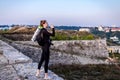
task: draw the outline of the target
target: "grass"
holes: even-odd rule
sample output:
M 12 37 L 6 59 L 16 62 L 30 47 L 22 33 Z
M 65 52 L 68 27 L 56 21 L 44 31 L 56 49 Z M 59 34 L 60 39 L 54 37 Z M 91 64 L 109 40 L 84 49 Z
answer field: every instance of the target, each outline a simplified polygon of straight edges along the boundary
M 117 65 L 113 64 L 109 65 L 105 64 L 107 65 L 103 64 L 99 64 L 95 65 L 96 64 L 89 65 L 91 64 L 85 65 L 74 64 L 70 65 L 64 65 L 58 64 L 60 65 L 54 65 L 50 66 L 50 69 L 63 78 L 65 79 L 63 80 L 120 80 L 120 64 Z M 120 54 L 116 53 L 109 53 L 109 57 L 113 58 L 117 57 L 119 61 L 120 59 Z
M 105 65 L 101 64 L 97 65 L 75 65 L 77 64 L 71 65 L 64 65 L 58 64 L 60 65 L 54 65 L 50 66 L 50 69 L 56 73 L 60 76 L 64 78 L 64 80 L 120 80 L 120 72 L 118 68 L 116 66 L 112 65 Z

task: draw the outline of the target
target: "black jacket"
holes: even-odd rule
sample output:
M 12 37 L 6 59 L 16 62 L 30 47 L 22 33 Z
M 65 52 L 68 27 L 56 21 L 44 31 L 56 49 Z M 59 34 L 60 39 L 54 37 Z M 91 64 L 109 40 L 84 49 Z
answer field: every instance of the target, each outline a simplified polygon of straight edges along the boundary
M 47 29 L 43 28 L 42 28 L 39 35 L 40 37 L 41 35 L 45 44 L 51 44 L 51 41 L 50 36 L 55 36 L 55 30 L 56 29 L 52 28 L 52 33 L 48 32 Z

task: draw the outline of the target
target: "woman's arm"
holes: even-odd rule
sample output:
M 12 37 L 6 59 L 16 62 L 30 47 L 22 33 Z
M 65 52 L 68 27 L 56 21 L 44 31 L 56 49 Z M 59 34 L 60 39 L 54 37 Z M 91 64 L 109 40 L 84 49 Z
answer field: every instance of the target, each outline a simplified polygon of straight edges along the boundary
M 56 29 L 52 28 L 52 33 L 51 33 L 46 30 L 43 31 L 44 34 L 50 36 L 55 36 L 55 30 Z

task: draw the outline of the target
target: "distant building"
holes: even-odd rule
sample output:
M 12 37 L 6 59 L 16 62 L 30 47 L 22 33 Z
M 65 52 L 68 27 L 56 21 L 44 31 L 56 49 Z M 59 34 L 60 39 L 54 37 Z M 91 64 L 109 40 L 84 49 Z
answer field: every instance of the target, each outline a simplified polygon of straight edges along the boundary
M 112 32 L 119 31 L 120 31 L 120 28 L 112 28 L 111 30 Z
M 111 29 L 107 28 L 106 27 L 105 32 L 110 32 L 110 30 Z
M 118 28 L 111 27 L 113 28 L 109 28 L 104 31 L 106 32 L 110 32 L 110 29 L 112 33 L 113 32 L 120 31 L 120 28 L 116 27 Z
M 98 31 L 104 31 L 103 27 L 102 26 L 98 26 Z
M 118 42 L 119 40 L 119 38 L 115 36 L 113 37 L 111 37 L 109 38 L 115 42 Z
M 79 31 L 84 32 L 82 31 L 90 32 L 90 29 L 88 28 L 80 28 Z

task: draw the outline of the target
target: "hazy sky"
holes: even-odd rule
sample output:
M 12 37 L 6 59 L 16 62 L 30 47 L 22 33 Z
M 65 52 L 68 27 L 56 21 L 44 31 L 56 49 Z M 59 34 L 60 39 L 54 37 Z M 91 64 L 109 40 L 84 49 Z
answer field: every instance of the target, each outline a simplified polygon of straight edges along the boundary
M 0 0 L 0 24 L 39 24 L 39 22 L 41 19 L 45 19 L 47 20 L 49 24 L 60 25 L 71 25 L 88 26 L 106 25 L 115 25 L 120 26 L 120 0 Z

